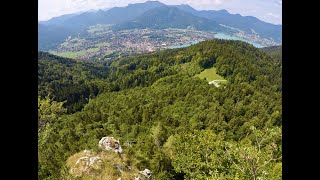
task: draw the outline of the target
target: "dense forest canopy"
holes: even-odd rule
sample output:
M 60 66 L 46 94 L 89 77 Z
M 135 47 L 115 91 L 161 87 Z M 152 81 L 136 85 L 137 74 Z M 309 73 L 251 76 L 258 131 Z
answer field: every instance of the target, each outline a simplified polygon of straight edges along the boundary
M 282 111 L 282 59 L 273 57 L 261 50 L 241 41 L 210 40 L 185 48 L 166 50 L 146 54 L 124 57 L 110 61 L 80 61 L 62 58 L 47 53 L 39 52 L 39 122 L 42 126 L 39 130 L 39 179 L 56 179 L 68 176 L 66 162 L 69 157 L 85 149 L 92 149 L 98 151 L 96 147 L 101 137 L 108 136 L 116 137 L 121 142 L 125 152 L 130 156 L 132 165 L 140 169 L 149 168 L 152 172 L 155 179 L 282 179 L 282 141 L 281 137 Z M 194 76 L 211 67 L 215 67 L 219 75 L 223 77 L 229 82 L 218 87 L 209 85 L 207 81 Z M 134 142 L 130 147 L 126 142 Z
M 98 63 L 89 61 L 89 62 L 82 61 L 64 58 L 57 56 L 44 52 L 38 52 L 38 88 L 39 96 L 44 97 L 48 96 L 59 102 L 66 101 L 65 105 L 68 109 L 68 112 L 75 112 L 82 109 L 84 104 L 87 103 L 89 98 L 98 95 L 97 87 L 99 84 L 97 81 L 101 80 L 107 76 L 108 72 L 108 63 L 106 62 Z
M 282 46 L 270 46 L 272 47 L 267 47 L 260 49 L 262 50 L 268 54 L 275 58 L 282 59 Z

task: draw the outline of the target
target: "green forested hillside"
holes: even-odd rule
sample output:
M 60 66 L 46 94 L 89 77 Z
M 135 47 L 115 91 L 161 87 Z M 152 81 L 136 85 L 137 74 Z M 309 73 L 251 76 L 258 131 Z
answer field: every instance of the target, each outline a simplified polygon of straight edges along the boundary
M 39 95 L 43 98 L 47 96 L 61 102 L 66 101 L 65 105 L 68 109 L 68 112 L 75 112 L 81 109 L 84 104 L 88 102 L 89 97 L 94 97 L 99 93 L 97 86 L 99 86 L 98 81 L 106 77 L 108 73 L 108 68 L 107 63 L 86 62 L 82 61 L 77 61 L 72 59 L 68 59 L 57 56 L 44 52 L 38 52 L 38 91 Z
M 272 47 L 268 47 L 262 48 L 262 50 L 271 56 L 275 58 L 282 59 L 282 46 L 270 46 Z
M 246 43 L 238 41 L 213 40 L 203 42 L 186 48 L 161 51 L 148 54 L 125 57 L 108 62 L 89 62 L 60 59 L 55 56 L 45 54 L 46 60 L 40 61 L 39 76 L 41 96 L 39 100 L 39 121 L 42 125 L 39 131 L 39 179 L 57 179 L 61 177 L 69 177 L 66 162 L 69 157 L 85 149 L 92 149 L 98 151 L 97 145 L 102 136 L 111 136 L 119 139 L 133 166 L 141 170 L 147 168 L 152 170 L 152 179 L 282 179 L 282 147 L 281 143 L 282 105 L 282 64 L 280 59 L 272 58 L 264 52 Z M 215 67 L 218 74 L 228 80 L 228 84 L 216 87 L 207 83 L 209 82 L 194 76 L 211 67 Z M 86 103 L 81 98 L 88 98 L 88 102 L 82 110 L 73 108 L 75 113 L 66 113 L 60 102 L 67 100 L 63 106 L 67 108 L 73 107 L 75 102 Z M 55 95 L 53 99 L 44 99 L 50 92 Z M 87 95 L 80 97 L 73 94 L 83 94 L 83 88 Z M 76 98 L 70 101 L 70 95 Z M 130 146 L 125 142 L 132 142 Z

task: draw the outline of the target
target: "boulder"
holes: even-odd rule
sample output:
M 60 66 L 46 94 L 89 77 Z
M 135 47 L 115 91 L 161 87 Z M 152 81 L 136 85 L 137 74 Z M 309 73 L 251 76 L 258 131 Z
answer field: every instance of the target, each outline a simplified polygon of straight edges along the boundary
M 147 177 L 148 180 L 149 180 L 152 174 L 150 170 L 148 169 L 143 170 L 145 171 L 140 171 L 140 175 L 141 174 Z
M 123 151 L 123 150 L 120 145 L 120 142 L 113 137 L 103 137 L 99 142 L 99 147 L 103 149 L 104 150 L 112 150 L 117 153 L 122 153 Z

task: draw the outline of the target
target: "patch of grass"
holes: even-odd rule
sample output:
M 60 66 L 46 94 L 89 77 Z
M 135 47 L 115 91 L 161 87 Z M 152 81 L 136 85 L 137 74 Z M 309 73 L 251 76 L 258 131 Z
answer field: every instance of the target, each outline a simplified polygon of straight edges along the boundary
M 74 37 L 76 38 L 71 38 L 61 44 L 61 46 L 68 47 L 76 47 L 82 45 L 85 41 L 84 39 L 78 38 Z
M 100 48 L 91 48 L 83 51 L 87 52 L 95 52 L 99 51 Z
M 102 42 L 104 43 L 99 43 L 95 45 L 98 47 L 110 46 L 110 43 L 106 42 Z
M 98 25 L 90 26 L 87 31 L 87 32 L 93 34 L 107 30 L 110 30 L 108 29 L 112 26 L 108 24 L 96 24 Z
M 225 80 L 224 78 L 216 73 L 216 69 L 217 68 L 213 67 L 209 69 L 206 69 L 199 74 L 195 75 L 195 77 L 199 77 L 201 79 L 205 79 L 209 82 L 215 80 Z M 226 83 L 226 81 L 222 81 L 221 83 Z
M 67 47 L 69 44 L 69 42 L 67 41 L 64 42 L 60 45 L 63 46 Z
M 58 56 L 69 58 L 76 58 L 78 56 L 82 56 L 86 54 L 87 53 L 91 52 L 95 52 L 99 51 L 100 48 L 90 48 L 90 49 L 78 51 L 76 52 L 66 51 L 68 52 L 60 52 L 50 51 L 48 52 Z

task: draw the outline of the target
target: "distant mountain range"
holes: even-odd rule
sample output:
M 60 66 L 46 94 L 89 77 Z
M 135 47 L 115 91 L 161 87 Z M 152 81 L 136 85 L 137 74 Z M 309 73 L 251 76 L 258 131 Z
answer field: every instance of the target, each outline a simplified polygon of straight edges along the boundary
M 210 31 L 215 31 L 220 32 L 227 31 L 228 29 L 220 25 L 216 21 L 194 15 L 188 12 L 181 10 L 177 7 L 165 6 L 159 6 L 161 7 L 154 8 L 131 20 L 123 23 L 118 24 L 114 26 L 114 30 L 118 30 L 138 28 L 152 28 L 156 29 L 175 28 L 185 29 L 186 28 L 191 28 L 199 30 Z
M 157 1 L 148 1 L 144 3 L 131 4 L 125 7 L 117 7 L 106 10 L 90 11 L 88 12 L 65 15 L 53 18 L 47 21 L 43 21 L 38 23 L 39 39 L 39 50 L 48 50 L 53 48 L 60 44 L 69 36 L 85 33 L 86 28 L 93 25 L 100 24 L 114 24 L 113 30 L 119 30 L 137 28 L 153 28 L 157 29 L 168 28 L 190 28 L 203 31 L 210 31 L 226 33 L 236 33 L 243 32 L 248 34 L 257 35 L 263 38 L 271 39 L 277 42 L 281 43 L 282 35 L 282 26 L 264 22 L 252 16 L 242 16 L 238 14 L 231 14 L 225 10 L 216 11 L 212 10 L 208 11 L 198 11 L 187 5 L 179 5 L 169 6 Z
M 132 20 L 135 18 L 152 9 L 166 5 L 161 3 L 157 1 L 147 1 L 149 2 L 135 4 L 131 4 L 125 7 L 115 7 L 108 10 L 100 10 L 93 12 L 86 12 L 79 14 L 72 14 L 55 17 L 47 21 L 41 22 L 42 24 L 47 25 L 52 25 L 72 27 L 86 27 L 97 24 L 117 24 Z

